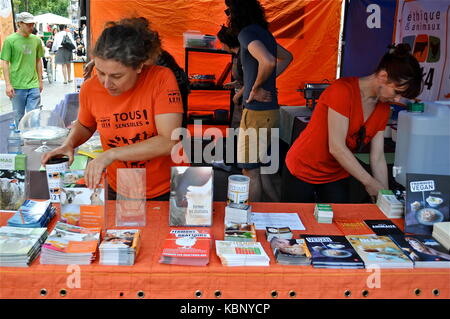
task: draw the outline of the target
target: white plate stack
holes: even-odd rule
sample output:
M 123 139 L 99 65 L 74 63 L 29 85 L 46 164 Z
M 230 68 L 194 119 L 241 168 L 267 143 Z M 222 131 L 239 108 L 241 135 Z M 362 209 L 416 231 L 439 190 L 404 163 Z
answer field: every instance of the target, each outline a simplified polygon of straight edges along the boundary
M 395 219 L 398 218 L 402 218 L 404 211 L 404 205 L 399 201 L 391 190 L 380 190 L 378 194 L 377 201 L 377 205 L 380 209 L 386 216 L 386 217 Z
M 437 240 L 440 244 L 450 251 L 450 222 L 439 222 L 433 224 L 433 228 L 432 237 Z

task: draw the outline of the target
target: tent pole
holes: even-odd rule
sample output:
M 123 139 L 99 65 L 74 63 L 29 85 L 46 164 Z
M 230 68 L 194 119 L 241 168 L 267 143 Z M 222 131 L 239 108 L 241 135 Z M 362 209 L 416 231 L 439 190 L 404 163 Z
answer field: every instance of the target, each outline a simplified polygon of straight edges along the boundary
M 341 10 L 340 27 L 339 36 L 338 47 L 337 62 L 336 75 L 336 79 L 340 78 L 341 74 L 341 66 L 345 44 L 345 36 L 344 34 L 345 22 L 347 3 L 347 1 L 351 1 L 349 0 L 342 0 Z

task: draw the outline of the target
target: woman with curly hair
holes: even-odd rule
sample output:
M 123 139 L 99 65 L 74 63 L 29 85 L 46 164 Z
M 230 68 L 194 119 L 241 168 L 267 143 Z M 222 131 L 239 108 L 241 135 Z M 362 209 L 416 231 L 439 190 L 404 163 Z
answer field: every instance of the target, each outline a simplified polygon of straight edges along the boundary
M 278 44 L 268 29 L 268 25 L 263 8 L 258 0 L 224 0 L 227 7 L 225 12 L 229 17 L 228 23 L 233 33 L 237 35 L 240 45 L 240 55 L 244 73 L 243 109 L 238 140 L 238 165 L 242 168 L 243 174 L 250 178 L 250 186 L 249 201 L 262 201 L 264 192 L 268 197 L 263 200 L 276 201 L 280 200 L 279 190 L 274 187 L 273 180 L 277 174 L 264 174 L 262 164 L 267 162 L 267 155 L 270 150 L 270 135 L 272 128 L 279 127 L 279 109 L 276 86 L 276 78 L 285 70 L 292 60 L 292 54 Z M 255 130 L 259 140 L 255 143 L 247 139 L 247 130 L 251 131 Z
M 177 63 L 174 57 L 167 51 L 162 48 L 158 32 L 155 31 L 150 28 L 150 23 L 145 17 L 141 17 L 137 18 L 124 18 L 117 22 L 106 22 L 105 27 L 112 26 L 118 24 L 122 24 L 147 28 L 152 34 L 156 43 L 159 43 L 159 50 L 154 50 L 145 64 L 153 64 L 169 68 L 175 75 L 181 95 L 183 106 L 183 112 L 182 127 L 187 127 L 187 101 L 190 90 L 188 77 L 184 71 Z M 91 75 L 91 73 L 95 64 L 95 60 L 92 60 L 84 66 L 83 75 L 84 79 L 88 79 Z
M 170 140 L 172 131 L 181 125 L 183 111 L 179 89 L 174 75 L 169 69 L 151 64 L 147 64 L 147 60 L 157 56 L 161 49 L 159 40 L 144 21 L 131 20 L 130 23 L 112 24 L 104 30 L 96 42 L 93 52 L 95 62 L 96 74 L 83 83 L 80 92 L 80 106 L 78 118 L 69 135 L 62 146 L 44 155 L 41 162 L 45 164 L 52 156 L 65 155 L 73 162 L 74 149 L 88 140 L 97 129 L 99 132 L 104 152 L 88 163 L 85 173 L 87 187 L 94 188 L 99 183 L 103 170 L 107 169 L 108 184 L 117 192 L 116 170 L 120 168 L 146 168 L 146 195 L 148 199 L 167 199 L 170 187 L 170 167 L 174 165 L 170 156 L 171 149 L 178 142 Z M 120 194 L 127 197 L 133 197 L 133 194 Z

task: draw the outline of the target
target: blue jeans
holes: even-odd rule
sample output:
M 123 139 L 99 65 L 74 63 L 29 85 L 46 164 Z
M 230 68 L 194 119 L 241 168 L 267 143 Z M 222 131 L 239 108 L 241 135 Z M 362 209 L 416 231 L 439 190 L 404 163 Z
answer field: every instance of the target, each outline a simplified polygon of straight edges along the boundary
M 15 97 L 11 99 L 12 104 L 15 115 L 15 119 L 16 127 L 18 127 L 18 125 L 25 113 L 38 108 L 41 100 L 40 95 L 40 88 L 32 88 L 30 89 L 14 89 L 15 93 Z

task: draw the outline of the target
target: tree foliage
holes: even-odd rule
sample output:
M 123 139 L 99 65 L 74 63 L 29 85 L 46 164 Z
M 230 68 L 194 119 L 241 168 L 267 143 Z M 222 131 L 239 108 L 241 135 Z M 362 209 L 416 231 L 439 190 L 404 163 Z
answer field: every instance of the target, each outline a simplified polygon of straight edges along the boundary
M 25 11 L 29 12 L 34 15 L 38 15 L 46 13 L 51 13 L 65 17 L 68 17 L 68 13 L 67 9 L 70 4 L 70 0 L 13 0 L 14 9 L 15 13 L 19 13 Z

